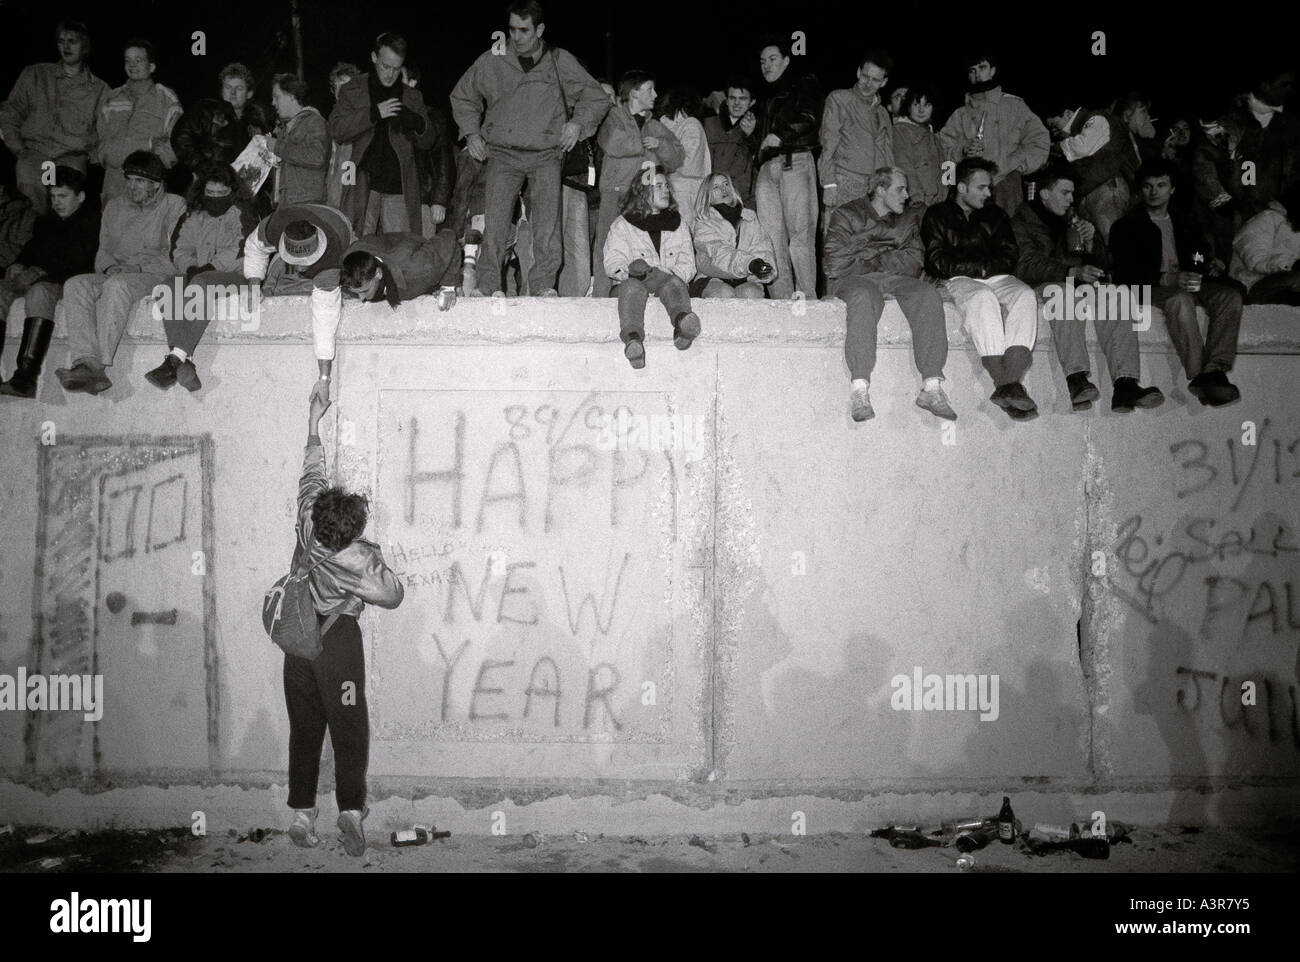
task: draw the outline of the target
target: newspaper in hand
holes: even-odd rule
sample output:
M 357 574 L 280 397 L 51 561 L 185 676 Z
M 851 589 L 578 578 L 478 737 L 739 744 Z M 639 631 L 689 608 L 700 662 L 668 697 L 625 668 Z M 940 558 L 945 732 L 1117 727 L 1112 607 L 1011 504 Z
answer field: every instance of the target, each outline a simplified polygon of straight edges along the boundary
M 250 194 L 256 194 L 271 173 L 272 169 L 280 164 L 280 158 L 270 150 L 266 135 L 259 134 L 254 136 L 232 164 L 238 176 L 248 187 Z

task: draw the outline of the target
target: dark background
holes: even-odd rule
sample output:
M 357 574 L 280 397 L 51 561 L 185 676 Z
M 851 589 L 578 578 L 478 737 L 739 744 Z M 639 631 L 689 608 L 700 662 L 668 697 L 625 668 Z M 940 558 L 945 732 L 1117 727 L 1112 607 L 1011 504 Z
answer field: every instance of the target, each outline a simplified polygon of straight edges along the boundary
M 1166 122 L 1245 89 L 1253 67 L 1279 61 L 1290 67 L 1300 58 L 1296 27 L 1280 10 L 1270 16 L 1255 5 L 1137 9 L 1135 3 L 1009 5 L 998 1 L 948 6 L 917 2 L 817 5 L 793 2 L 779 6 L 711 0 L 657 0 L 558 2 L 546 3 L 546 39 L 580 57 L 594 76 L 615 78 L 630 67 L 653 71 L 660 93 L 674 83 L 688 83 L 702 93 L 721 88 L 731 72 L 747 73 L 761 91 L 756 44 L 768 33 L 805 33 L 808 53 L 791 67 L 816 73 L 826 90 L 852 85 L 858 57 L 867 47 L 884 46 L 896 59 L 890 84 L 923 78 L 936 92 L 935 128 L 960 104 L 965 85 L 964 51 L 987 43 L 1000 54 L 1003 89 L 1023 96 L 1037 112 L 1056 94 L 1090 106 L 1103 106 L 1125 89 L 1138 87 L 1156 96 L 1152 114 Z M 56 59 L 53 29 L 59 18 L 81 19 L 92 30 L 91 68 L 113 88 L 124 82 L 121 52 L 126 39 L 139 35 L 153 41 L 158 63 L 155 79 L 176 91 L 185 106 L 200 97 L 217 96 L 216 73 L 234 59 L 249 65 L 257 79 L 255 98 L 268 103 L 272 73 L 295 70 L 289 0 L 221 0 L 189 4 L 142 1 L 58 3 L 0 0 L 0 96 L 6 95 L 25 64 Z M 390 0 L 302 0 L 300 5 L 309 101 L 328 115 L 327 71 L 339 59 L 367 67 L 374 36 L 389 28 L 404 33 L 410 46 L 407 62 L 421 67 L 425 98 L 446 108 L 446 94 L 475 57 L 490 47 L 493 31 L 506 29 L 505 1 L 412 4 Z M 1094 30 L 1106 32 L 1107 56 L 1095 57 L 1089 53 Z M 207 57 L 190 55 L 194 30 L 206 33 Z

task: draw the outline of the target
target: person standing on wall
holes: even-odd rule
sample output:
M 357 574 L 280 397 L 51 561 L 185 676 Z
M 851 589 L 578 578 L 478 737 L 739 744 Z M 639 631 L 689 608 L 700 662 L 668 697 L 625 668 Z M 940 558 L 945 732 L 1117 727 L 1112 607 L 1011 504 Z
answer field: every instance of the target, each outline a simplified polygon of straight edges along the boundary
M 369 514 L 366 496 L 329 486 L 318 422 L 332 402 L 324 395 L 313 391 L 309 411 L 309 430 L 298 496 L 294 567 L 307 566 L 313 605 L 322 628 L 321 653 L 313 660 L 286 653 L 283 671 L 284 690 L 290 725 L 288 804 L 294 813 L 289 835 L 296 846 L 311 848 L 320 844 L 314 826 L 318 811 L 316 796 L 322 746 L 327 729 L 335 757 L 336 797 L 344 849 L 349 855 L 360 856 L 365 853 L 366 781 L 369 745 L 369 726 L 365 687 L 364 649 L 358 618 L 366 603 L 393 610 L 404 600 L 404 587 L 386 563 L 378 544 L 362 538 Z

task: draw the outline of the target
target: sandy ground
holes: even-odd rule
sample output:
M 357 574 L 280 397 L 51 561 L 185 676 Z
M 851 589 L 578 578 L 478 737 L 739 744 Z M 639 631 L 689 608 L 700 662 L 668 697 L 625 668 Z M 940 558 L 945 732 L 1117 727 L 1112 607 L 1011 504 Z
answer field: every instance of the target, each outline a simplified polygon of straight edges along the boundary
M 345 854 L 332 824 L 320 823 L 322 845 L 312 850 L 294 847 L 283 832 L 272 830 L 260 841 L 236 833 L 198 838 L 178 832 L 130 831 L 58 834 L 35 827 L 17 827 L 0 837 L 0 871 L 15 873 L 102 872 L 364 872 L 959 872 L 956 849 L 932 848 L 915 851 L 893 849 L 883 840 L 839 833 L 804 837 L 760 835 L 638 837 L 586 836 L 464 836 L 438 840 L 421 847 L 391 848 L 388 836 L 371 832 L 366 854 L 358 859 Z M 1131 841 L 1114 845 L 1108 860 L 1088 860 L 1068 851 L 1034 856 L 1021 843 L 1008 847 L 997 843 L 975 854 L 972 872 L 1101 873 L 1150 872 L 1300 872 L 1300 831 L 1144 828 L 1134 828 Z

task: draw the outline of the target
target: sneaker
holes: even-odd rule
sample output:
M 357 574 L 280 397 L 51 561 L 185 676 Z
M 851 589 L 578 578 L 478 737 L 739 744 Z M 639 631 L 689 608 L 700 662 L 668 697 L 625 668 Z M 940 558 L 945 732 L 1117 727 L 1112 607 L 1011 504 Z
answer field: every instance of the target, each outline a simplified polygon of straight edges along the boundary
M 874 418 L 875 414 L 869 398 L 869 388 L 863 387 L 853 387 L 851 394 L 851 409 L 852 419 L 857 422 L 862 422 Z
M 1115 379 L 1111 410 L 1122 413 L 1129 413 L 1137 407 L 1152 408 L 1159 406 L 1164 400 L 1164 394 L 1156 387 L 1141 387 L 1135 378 L 1124 377 Z
M 293 821 L 288 831 L 290 838 L 295 845 L 306 848 L 314 848 L 319 845 L 320 839 L 315 832 L 315 822 L 318 812 L 317 808 L 310 809 L 295 809 Z
M 1069 389 L 1072 406 L 1074 410 L 1087 410 L 1092 408 L 1092 402 L 1099 400 L 1100 396 L 1099 388 L 1089 380 L 1086 372 L 1078 372 L 1067 376 L 1067 384 Z
M 645 351 L 643 343 L 640 339 L 635 338 L 625 342 L 624 353 L 633 369 L 643 369 L 645 366 Z
M 932 391 L 921 390 L 915 400 L 917 406 L 928 411 L 940 418 L 952 421 L 957 420 L 957 416 L 941 386 Z
M 169 353 L 165 357 L 163 363 L 156 368 L 149 371 L 145 374 L 145 378 L 152 384 L 162 390 L 167 390 L 177 383 L 176 369 L 180 360 L 174 355 Z
M 680 316 L 675 326 L 674 346 L 679 350 L 687 350 L 701 331 L 701 325 L 698 316 L 693 312 L 688 312 Z
M 347 854 L 357 857 L 363 856 L 366 848 L 366 842 L 363 823 L 368 814 L 368 806 L 365 811 L 349 810 L 341 811 L 337 821 L 337 825 L 342 834 L 343 845 Z
M 1240 391 L 1228 380 L 1226 372 L 1217 370 L 1200 374 L 1189 384 L 1189 388 L 1203 405 L 1215 407 L 1228 405 L 1240 399 Z
M 990 397 L 991 402 L 1005 409 L 1014 408 L 1020 411 L 1037 411 L 1037 405 L 1019 382 L 1012 382 L 997 388 Z
M 192 360 L 186 360 L 178 365 L 175 372 L 175 378 L 177 382 L 191 392 L 197 392 L 202 385 Z

